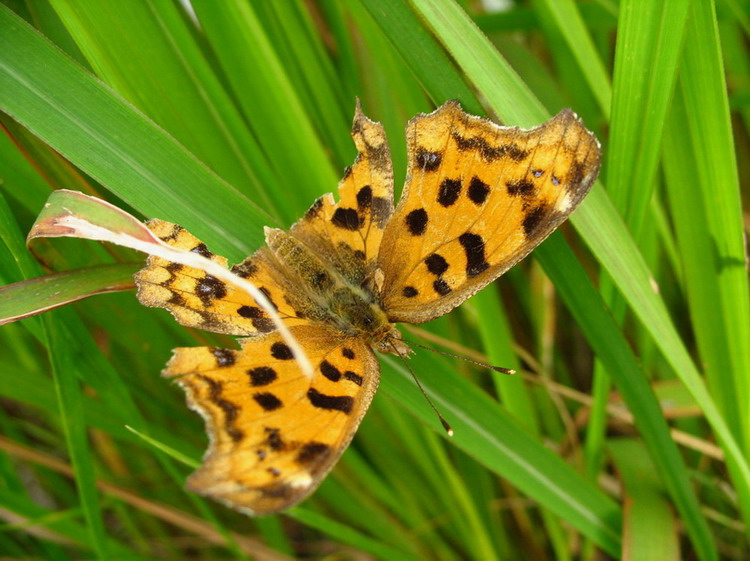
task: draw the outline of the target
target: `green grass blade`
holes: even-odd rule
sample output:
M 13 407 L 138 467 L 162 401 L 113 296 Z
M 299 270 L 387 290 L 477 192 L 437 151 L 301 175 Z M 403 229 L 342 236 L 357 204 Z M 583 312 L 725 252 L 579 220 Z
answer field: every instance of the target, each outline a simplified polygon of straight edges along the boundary
M 495 472 L 508 479 L 511 483 L 577 528 L 609 552 L 618 551 L 619 544 L 617 527 L 619 516 L 617 507 L 590 483 L 585 480 L 568 465 L 521 429 L 497 404 L 469 382 L 459 377 L 438 358 L 419 353 L 410 360 L 410 366 L 417 372 L 431 373 L 429 377 L 421 377 L 423 385 L 455 431 L 452 443 L 476 458 Z M 419 416 L 421 420 L 439 430 L 435 415 L 415 387 L 411 376 L 402 364 L 389 357 L 382 361 L 390 366 L 381 383 L 386 392 L 395 396 L 406 409 Z
M 175 5 L 170 2 L 144 2 L 124 3 L 113 1 L 84 1 L 52 0 L 53 5 L 97 75 L 147 115 L 220 176 L 268 210 L 270 201 L 264 185 L 276 181 L 260 147 L 247 129 L 239 113 L 200 49 L 188 26 L 188 20 L 182 18 Z M 165 95 L 165 92 L 179 92 L 179 95 Z
M 718 559 L 711 539 L 709 529 L 700 509 L 686 472 L 685 466 L 670 433 L 660 407 L 624 336 L 582 269 L 574 260 L 569 248 L 562 241 L 559 234 L 554 234 L 537 251 L 546 271 L 555 284 L 565 302 L 607 370 L 611 375 L 634 417 L 635 422 L 664 483 L 681 515 L 696 548 L 704 559 Z
M 621 4 L 615 55 L 614 76 L 615 81 L 609 146 L 604 155 L 608 192 L 633 232 L 640 232 L 653 194 L 654 180 L 657 170 L 662 132 L 667 109 L 678 73 L 678 59 L 681 49 L 687 15 L 687 2 L 628 2 Z M 597 473 L 604 456 L 605 409 L 611 386 L 606 372 L 598 363 L 595 372 L 595 403 L 591 422 L 588 426 L 586 448 L 588 473 Z M 601 292 L 621 325 L 626 313 L 626 303 L 614 287 L 611 277 L 605 274 L 601 282 Z
M 485 96 L 487 103 L 503 121 L 525 127 L 535 126 L 548 117 L 545 110 L 527 86 L 489 43 L 487 39 L 456 3 L 433 0 L 412 0 L 411 3 L 416 13 L 429 23 L 437 37 L 456 61 L 471 83 Z
M 651 2 L 628 1 L 622 2 L 618 30 L 614 81 L 616 85 L 613 102 L 609 149 L 605 155 L 608 193 L 626 218 L 626 222 L 637 238 L 651 199 L 660 153 L 662 133 L 677 77 L 689 6 L 686 0 L 662 0 Z
M 148 217 L 168 217 L 187 226 L 211 247 L 236 260 L 243 258 L 261 242 L 261 226 L 270 222 L 269 217 L 209 170 L 160 129 L 59 51 L 55 47 L 2 5 L 0 11 L 0 74 L 0 107 L 121 198 Z M 58 88 L 62 82 L 67 88 Z
M 331 191 L 339 179 L 332 166 L 292 83 L 251 3 L 235 0 L 220 2 L 200 0 L 192 2 L 202 26 L 217 54 L 219 60 L 245 116 L 261 141 L 274 169 L 283 178 L 276 196 L 287 199 L 287 208 L 293 208 L 294 214 L 287 219 L 297 218 L 321 192 Z
M 655 475 L 654 466 L 649 460 L 647 452 L 640 442 L 626 439 L 618 439 L 610 442 L 608 447 L 614 459 L 614 463 L 623 480 L 628 507 L 625 523 L 627 540 L 623 545 L 623 561 L 677 561 L 681 558 L 679 544 L 679 530 L 672 510 L 668 502 L 664 500 L 663 488 Z
M 571 0 L 537 0 L 535 3 L 537 10 L 543 12 L 547 19 L 553 21 L 556 31 L 560 34 L 573 55 L 573 61 L 582 72 L 589 89 L 593 94 L 597 102 L 599 111 L 608 119 L 609 115 L 612 95 L 611 82 L 601 58 L 596 49 L 592 38 L 586 26 L 576 3 Z
M 347 526 L 316 512 L 301 508 L 297 508 L 289 512 L 291 517 L 310 527 L 315 528 L 342 542 L 347 543 L 360 550 L 368 552 L 380 559 L 391 559 L 395 561 L 416 561 L 420 558 L 401 551 L 380 542 L 371 539 Z
M 106 536 L 95 478 L 94 459 L 89 446 L 86 423 L 83 414 L 81 388 L 75 375 L 74 358 L 70 352 L 71 346 L 65 330 L 65 317 L 70 311 L 56 311 L 46 314 L 43 318 L 58 401 L 58 405 L 69 456 L 74 469 L 77 490 L 91 540 L 91 544 L 99 559 L 103 561 L 109 559 L 106 542 Z
M 712 1 L 693 2 L 680 87 L 684 96 L 689 136 L 692 146 L 697 180 L 705 202 L 705 220 L 710 238 L 714 244 L 711 264 L 718 284 L 719 301 L 714 303 L 722 325 L 717 325 L 726 340 L 725 348 L 719 351 L 729 357 L 730 370 L 708 367 L 706 373 L 711 389 L 716 393 L 729 422 L 747 457 L 750 453 L 750 403 L 746 397 L 750 392 L 750 304 L 746 259 L 745 229 L 736 157 L 716 19 Z M 746 522 L 750 522 L 750 502 L 743 505 Z M 701 357 L 710 365 L 716 364 L 714 355 Z M 712 327 L 695 324 L 698 332 Z
M 419 22 L 417 15 L 406 7 L 400 0 L 362 0 L 363 4 L 374 19 L 382 28 L 400 54 L 413 68 L 418 66 L 421 70 L 417 77 L 431 96 L 434 103 L 438 105 L 449 99 L 460 99 L 466 111 L 478 113 L 482 111 L 480 104 L 476 103 L 472 92 L 448 58 L 435 38 Z
M 715 427 L 732 441 L 723 420 L 715 407 L 673 326 L 663 303 L 651 289 L 649 277 L 636 248 L 604 193 L 594 189 L 572 219 L 586 241 L 639 315 L 667 356 L 699 400 L 706 404 L 707 416 Z M 544 119 L 544 111 L 514 73 L 455 5 L 423 0 L 414 0 L 415 9 L 427 20 L 473 82 L 483 94 L 496 112 L 511 122 L 528 125 L 530 119 L 537 123 Z M 666 477 L 681 512 L 690 525 L 691 534 L 699 547 L 711 542 L 706 524 L 700 512 L 694 495 L 687 484 L 687 474 L 675 446 L 670 439 L 664 422 L 652 417 L 650 428 L 658 429 L 660 445 L 655 437 L 649 441 L 649 449 L 660 466 L 668 471 Z M 537 252 L 546 268 L 551 264 L 544 244 Z M 746 468 L 746 463 L 735 444 L 733 448 L 733 460 Z M 709 550 L 703 549 L 707 559 L 715 556 Z M 655 399 L 651 398 L 651 406 L 656 405 Z M 742 485 L 746 485 L 750 480 L 744 479 Z
M 128 289 L 132 287 L 132 276 L 140 266 L 128 265 L 110 265 L 50 275 L 0 287 L 0 324 L 25 318 L 100 293 Z

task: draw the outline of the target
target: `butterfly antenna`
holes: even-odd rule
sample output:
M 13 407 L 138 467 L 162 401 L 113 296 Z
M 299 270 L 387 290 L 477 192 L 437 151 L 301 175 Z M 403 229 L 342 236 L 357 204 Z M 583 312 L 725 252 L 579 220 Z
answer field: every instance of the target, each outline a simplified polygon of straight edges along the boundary
M 470 363 L 501 373 L 509 375 L 516 374 L 515 370 L 492 365 L 466 357 L 426 346 L 409 340 L 406 344 L 414 346 L 446 356 L 463 360 Z
M 409 365 L 405 357 L 392 342 L 389 341 L 391 347 L 400 358 L 424 396 L 427 401 L 438 417 L 440 422 L 450 438 L 453 436 L 454 432 L 452 428 L 434 404 L 425 390 L 414 372 Z

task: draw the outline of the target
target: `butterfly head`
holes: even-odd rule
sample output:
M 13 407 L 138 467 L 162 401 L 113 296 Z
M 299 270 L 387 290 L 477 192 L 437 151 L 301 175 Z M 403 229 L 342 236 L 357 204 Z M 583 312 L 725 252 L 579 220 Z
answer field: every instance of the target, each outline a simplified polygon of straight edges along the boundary
M 342 331 L 360 337 L 375 344 L 386 336 L 393 330 L 393 326 L 379 304 L 370 293 L 350 287 L 342 287 L 333 293 L 329 303 L 332 317 L 340 326 Z

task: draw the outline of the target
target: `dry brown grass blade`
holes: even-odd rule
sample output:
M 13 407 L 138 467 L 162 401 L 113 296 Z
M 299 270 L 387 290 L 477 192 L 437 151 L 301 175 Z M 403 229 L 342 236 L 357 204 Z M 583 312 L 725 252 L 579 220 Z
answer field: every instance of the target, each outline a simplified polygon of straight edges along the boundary
M 220 546 L 228 546 L 226 537 L 208 523 L 196 517 L 154 501 L 146 499 L 105 481 L 97 480 L 97 487 L 103 492 L 185 531 L 191 532 L 212 544 Z M 0 450 L 8 453 L 19 459 L 40 465 L 69 477 L 73 477 L 73 470 L 70 465 L 51 456 L 20 444 L 0 435 Z M 259 561 L 294 561 L 292 558 L 269 548 L 260 540 L 234 533 L 229 534 L 240 550 Z

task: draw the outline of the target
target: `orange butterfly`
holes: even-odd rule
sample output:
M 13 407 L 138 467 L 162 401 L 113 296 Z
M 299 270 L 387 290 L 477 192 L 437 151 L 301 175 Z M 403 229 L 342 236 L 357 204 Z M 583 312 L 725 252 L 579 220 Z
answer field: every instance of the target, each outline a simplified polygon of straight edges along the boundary
M 383 126 L 368 119 L 357 106 L 352 133 L 359 154 L 340 183 L 338 204 L 330 194 L 320 197 L 290 230 L 266 229 L 266 246 L 231 270 L 254 283 L 267 296 L 306 353 L 315 371 L 313 378 L 306 376 L 264 310 L 244 291 L 193 268 L 152 256 L 136 277 L 141 303 L 168 309 L 181 324 L 243 337 L 240 349 L 177 348 L 163 375 L 175 378 L 187 392 L 189 405 L 204 417 L 211 442 L 202 466 L 189 478 L 189 488 L 249 514 L 269 514 L 290 507 L 311 494 L 349 444 L 379 384 L 379 367 L 374 351 L 409 354 L 394 323 L 421 323 L 445 314 L 517 263 L 563 222 L 585 196 L 597 176 L 600 163 L 600 144 L 569 109 L 533 130 L 501 126 L 466 113 L 452 100 L 430 114 L 417 115 L 407 126 L 408 174 L 399 206 L 394 210 L 391 158 Z M 154 219 L 148 225 L 164 242 L 199 253 L 227 267 L 226 259 L 211 253 L 200 241 L 179 226 Z

